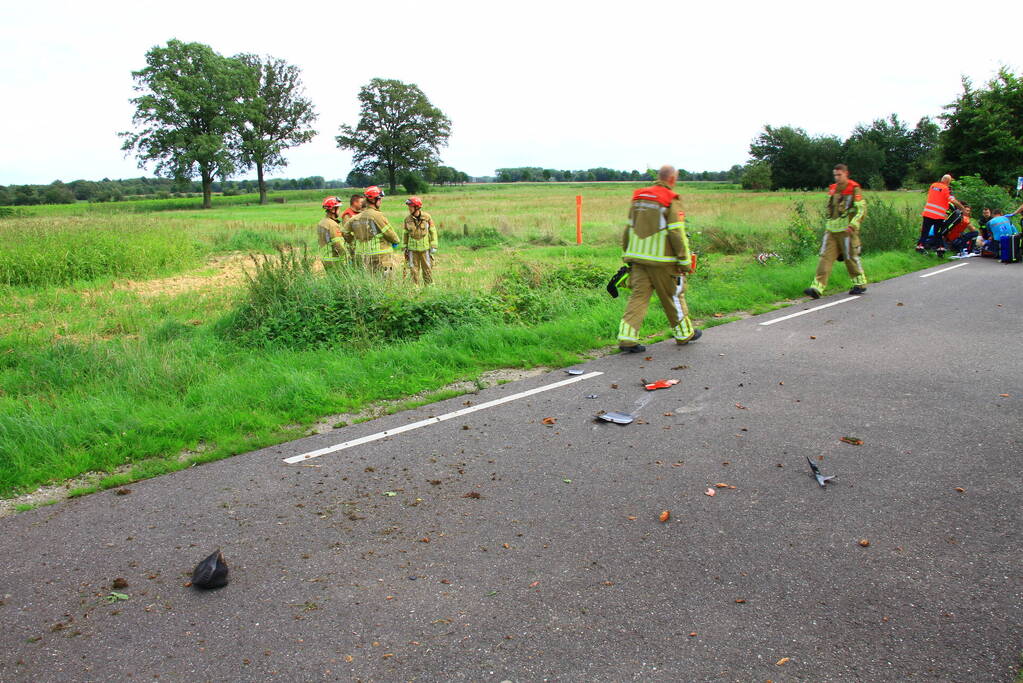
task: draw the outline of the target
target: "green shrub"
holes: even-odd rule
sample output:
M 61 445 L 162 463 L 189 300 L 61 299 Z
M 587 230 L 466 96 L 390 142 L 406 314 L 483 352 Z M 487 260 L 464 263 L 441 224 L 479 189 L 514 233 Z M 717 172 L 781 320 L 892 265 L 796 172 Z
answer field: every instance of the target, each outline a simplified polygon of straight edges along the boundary
M 820 211 L 814 212 L 807 208 L 804 202 L 800 201 L 793 204 L 792 213 L 786 233 L 786 238 L 784 242 L 778 249 L 783 258 L 789 261 L 797 261 L 818 251 L 823 231 L 824 216 Z
M 314 348 L 356 343 L 361 345 L 416 338 L 425 332 L 440 327 L 486 321 L 495 317 L 499 306 L 485 295 L 429 289 L 413 294 L 399 281 L 387 280 L 355 267 L 337 267 L 324 276 L 313 272 L 314 257 L 305 250 L 279 250 L 275 256 L 253 257 L 255 272 L 248 275 L 248 290 L 246 299 L 221 326 L 222 332 L 248 346 L 281 346 L 292 349 Z
M 868 197 L 866 215 L 860 227 L 860 237 L 863 251 L 886 251 L 912 248 L 919 236 L 920 218 L 915 210 L 907 208 L 900 211 L 890 203 L 873 197 Z
M 974 217 L 980 217 L 983 208 L 1000 209 L 1004 211 L 1009 211 L 1017 206 L 1006 190 L 1000 186 L 989 185 L 977 174 L 970 176 L 965 176 L 953 182 L 953 193 L 960 202 L 970 206 Z
M 313 272 L 314 258 L 304 250 L 281 251 L 275 256 L 253 257 L 255 271 L 249 275 L 246 299 L 218 325 L 219 333 L 247 346 L 303 349 L 355 344 L 361 348 L 383 342 L 411 340 L 433 330 L 499 322 L 532 324 L 552 319 L 569 311 L 578 301 L 578 296 L 600 296 L 609 273 L 593 263 L 581 261 L 555 267 L 515 260 L 501 274 L 491 292 L 479 293 L 432 288 L 412 290 L 396 278 L 389 280 L 354 267 L 337 267 L 324 276 Z M 180 329 L 159 330 L 165 337 L 183 333 Z
M 417 173 L 409 172 L 402 174 L 399 180 L 401 184 L 409 195 L 416 195 L 428 193 L 430 188 L 429 184 L 422 176 Z

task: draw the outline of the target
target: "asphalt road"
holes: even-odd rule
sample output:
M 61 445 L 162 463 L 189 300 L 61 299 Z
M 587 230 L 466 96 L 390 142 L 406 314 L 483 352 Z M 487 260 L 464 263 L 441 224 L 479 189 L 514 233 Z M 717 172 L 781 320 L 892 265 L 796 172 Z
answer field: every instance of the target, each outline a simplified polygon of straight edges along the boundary
M 1023 649 L 1019 451 L 1023 364 L 1020 360 L 1022 267 L 972 258 L 962 267 L 922 279 L 921 272 L 872 286 L 864 297 L 766 326 L 761 323 L 847 297 L 843 294 L 714 328 L 695 345 L 656 344 L 644 355 L 606 357 L 579 367 L 603 374 L 434 424 L 289 465 L 286 458 L 572 378 L 560 371 L 132 485 L 127 495 L 109 491 L 0 520 L 0 681 L 250 680 L 479 681 L 1012 681 Z M 208 593 L 184 586 L 196 561 L 221 547 L 231 567 L 231 585 Z M 635 411 L 639 419 L 627 427 L 594 422 L 597 411 Z M 836 479 L 823 490 L 809 477 L 807 456 Z M 646 393 L 640 384 L 662 378 L 681 379 L 675 387 Z

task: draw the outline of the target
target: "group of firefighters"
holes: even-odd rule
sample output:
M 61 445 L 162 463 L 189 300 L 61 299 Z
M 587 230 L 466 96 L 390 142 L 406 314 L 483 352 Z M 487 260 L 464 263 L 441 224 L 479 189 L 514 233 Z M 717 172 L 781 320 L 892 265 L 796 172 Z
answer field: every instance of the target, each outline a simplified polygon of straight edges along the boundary
M 438 239 L 436 227 L 430 215 L 422 210 L 423 200 L 412 195 L 405 202 L 409 210 L 403 224 L 403 234 L 399 237 L 380 208 L 385 194 L 378 186 L 371 186 L 362 193 L 351 196 L 348 207 L 341 213 L 342 201 L 336 196 L 329 196 L 321 203 L 326 215 L 317 225 L 318 242 L 321 248 L 324 267 L 329 269 L 341 261 L 360 265 L 370 271 L 389 275 L 395 268 L 395 251 L 401 247 L 406 265 L 414 283 L 432 284 L 433 258 L 437 251 Z
M 620 285 L 632 289 L 617 334 L 619 348 L 623 353 L 638 353 L 647 350 L 639 342 L 641 329 L 652 295 L 656 292 L 676 343 L 683 346 L 700 338 L 703 332 L 693 326 L 685 299 L 686 279 L 696 268 L 696 256 L 690 248 L 680 196 L 673 190 L 679 176 L 675 168 L 667 164 L 659 170 L 656 183 L 633 192 L 628 222 L 621 238 L 624 266 L 608 286 L 614 297 Z M 318 225 L 320 245 L 332 254 L 324 262 L 348 260 L 376 272 L 390 273 L 394 268 L 393 255 L 400 245 L 413 282 L 432 283 L 432 257 L 437 248 L 437 230 L 429 214 L 422 211 L 422 200 L 416 196 L 405 200 L 410 214 L 405 218 L 400 239 L 379 209 L 384 193 L 375 186 L 351 197 L 350 205 L 339 218 L 341 202 L 337 197 L 329 197 L 322 203 L 327 215 Z M 867 283 L 861 259 L 860 227 L 867 213 L 861 185 L 850 178 L 846 164 L 836 164 L 833 170 L 834 183 L 828 187 L 823 237 L 814 279 L 803 293 L 815 299 L 822 297 L 835 261 L 844 262 L 852 284 L 850 295 L 864 295 Z M 927 235 L 940 234 L 951 205 L 964 209 L 950 192 L 951 175 L 930 187 L 923 215 L 921 246 Z

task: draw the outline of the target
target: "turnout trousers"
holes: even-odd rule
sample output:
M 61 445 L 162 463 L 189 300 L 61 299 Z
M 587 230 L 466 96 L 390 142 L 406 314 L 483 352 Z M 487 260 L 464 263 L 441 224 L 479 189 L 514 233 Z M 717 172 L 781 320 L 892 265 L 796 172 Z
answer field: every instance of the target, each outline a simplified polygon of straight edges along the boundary
M 406 257 L 406 262 L 410 270 L 413 283 L 419 284 L 421 272 L 423 282 L 428 285 L 433 283 L 432 273 L 433 257 L 428 250 L 426 251 L 408 250 Z
M 820 252 L 820 257 L 812 287 L 823 293 L 827 285 L 830 274 L 835 261 L 841 254 L 853 285 L 865 286 L 867 282 L 860 258 L 861 246 L 858 230 L 854 230 L 850 233 L 845 231 L 839 232 L 825 231 Z
M 633 346 L 638 344 L 639 331 L 646 316 L 651 296 L 656 292 L 669 323 L 674 338 L 678 341 L 687 341 L 693 337 L 695 329 L 692 325 L 684 296 L 685 276 L 676 274 L 674 264 L 662 265 L 650 265 L 639 263 L 631 263 L 629 282 L 631 293 L 619 328 L 618 341 L 621 346 Z

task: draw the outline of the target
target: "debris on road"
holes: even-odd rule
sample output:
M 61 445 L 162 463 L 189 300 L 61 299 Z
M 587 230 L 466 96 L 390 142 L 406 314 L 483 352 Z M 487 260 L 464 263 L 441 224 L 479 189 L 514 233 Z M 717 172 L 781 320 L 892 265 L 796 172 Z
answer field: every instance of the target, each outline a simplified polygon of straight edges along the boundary
M 863 538 L 858 541 L 858 544 L 862 547 L 869 547 L 870 543 L 869 539 Z
M 581 375 L 585 372 L 581 369 L 576 368 L 572 368 L 570 369 L 566 369 L 565 372 L 570 375 Z
M 615 424 L 626 425 L 632 423 L 635 419 L 633 415 L 617 412 L 608 412 L 596 416 L 596 419 L 601 421 L 615 423 Z
M 595 394 L 585 395 L 586 400 L 587 399 L 595 399 L 599 398 L 599 395 Z
M 863 444 L 863 440 L 856 437 L 843 436 L 840 439 L 841 442 L 846 443 L 852 445 L 858 446 Z
M 790 661 L 790 657 L 784 657 L 780 659 L 776 662 L 777 667 L 778 666 L 783 666 L 786 664 Z
M 659 521 L 663 523 L 669 521 L 671 513 L 670 510 L 665 510 L 660 513 L 659 517 Z
M 216 589 L 227 585 L 229 569 L 221 551 L 219 549 L 197 564 L 193 572 L 191 584 L 196 587 L 206 589 Z
M 827 476 L 822 475 L 817 465 L 815 464 L 807 457 L 807 461 L 812 471 L 812 475 L 816 480 L 818 484 L 821 488 L 825 488 L 827 482 L 835 478 L 835 475 Z
M 546 417 L 542 419 L 542 424 L 550 426 L 555 424 L 557 420 L 553 417 Z
M 704 495 L 712 497 L 716 495 L 716 491 L 712 488 L 707 488 Z
M 677 379 L 662 379 L 649 384 L 645 384 L 644 387 L 647 391 L 651 391 L 659 389 L 665 389 L 677 384 L 681 381 Z

